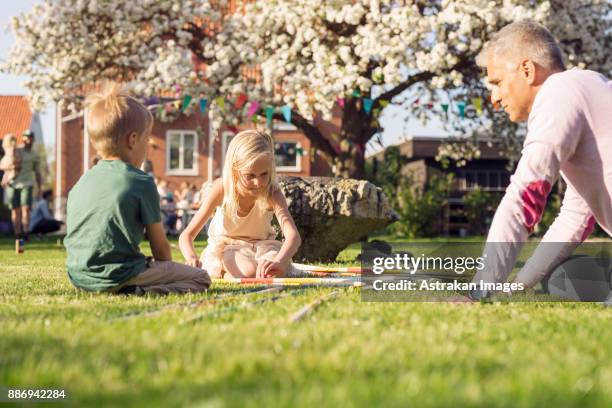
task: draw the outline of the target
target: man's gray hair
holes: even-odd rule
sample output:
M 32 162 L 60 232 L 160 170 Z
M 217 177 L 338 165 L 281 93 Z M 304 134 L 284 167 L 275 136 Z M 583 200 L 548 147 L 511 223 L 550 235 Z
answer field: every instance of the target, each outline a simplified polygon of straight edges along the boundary
M 532 20 L 527 19 L 512 23 L 503 27 L 500 31 L 496 32 L 486 44 L 476 58 L 477 65 L 481 67 L 486 67 L 489 56 L 494 57 L 499 57 L 516 59 L 518 65 L 520 58 L 526 58 L 552 71 L 563 71 L 565 68 L 561 51 L 555 39 L 548 29 L 542 25 Z M 515 61 L 509 61 L 511 64 Z

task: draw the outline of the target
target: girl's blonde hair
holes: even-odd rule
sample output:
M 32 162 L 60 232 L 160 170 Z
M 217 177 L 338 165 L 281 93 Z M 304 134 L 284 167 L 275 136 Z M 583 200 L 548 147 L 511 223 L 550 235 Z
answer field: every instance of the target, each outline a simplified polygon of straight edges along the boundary
M 120 140 L 132 133 L 141 135 L 150 130 L 153 124 L 153 116 L 144 105 L 124 91 L 118 83 L 107 83 L 101 92 L 89 95 L 86 100 L 87 114 L 87 129 L 90 140 L 95 150 L 103 155 L 116 155 L 120 153 Z
M 269 157 L 270 161 L 270 170 L 269 168 L 270 181 L 264 192 L 258 199 L 256 204 L 262 209 L 268 208 L 268 200 L 274 191 L 278 189 L 276 177 L 274 146 L 274 140 L 268 133 L 256 130 L 244 130 L 234 136 L 229 145 L 225 158 L 222 177 L 223 181 L 224 195 L 222 207 L 225 213 L 234 219 L 237 217 L 238 203 L 237 180 L 240 171 L 248 168 L 257 160 L 262 157 Z
M 2 140 L 2 145 L 3 149 L 5 152 L 10 149 L 16 147 L 16 137 L 14 134 L 8 133 L 9 134 L 5 134 Z

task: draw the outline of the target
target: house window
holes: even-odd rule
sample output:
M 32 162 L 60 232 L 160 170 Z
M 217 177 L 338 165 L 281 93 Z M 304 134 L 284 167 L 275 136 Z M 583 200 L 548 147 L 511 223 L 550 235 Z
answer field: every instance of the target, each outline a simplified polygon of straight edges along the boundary
M 197 155 L 198 137 L 196 132 L 184 130 L 172 130 L 167 132 L 166 137 L 166 174 L 171 175 L 198 175 L 198 164 Z
M 230 131 L 226 131 L 222 133 L 222 154 L 221 165 L 223 166 L 225 161 L 225 157 L 230 143 L 233 138 L 236 134 Z
M 284 172 L 297 172 L 301 171 L 301 163 L 299 151 L 301 150 L 301 146 L 299 142 L 291 141 L 285 141 L 281 142 L 275 142 L 276 170 Z

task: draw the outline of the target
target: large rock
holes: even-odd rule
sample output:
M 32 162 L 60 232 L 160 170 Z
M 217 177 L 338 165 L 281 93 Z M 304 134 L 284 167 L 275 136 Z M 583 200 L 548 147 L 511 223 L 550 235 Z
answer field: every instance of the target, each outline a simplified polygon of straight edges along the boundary
M 397 220 L 398 216 L 389 205 L 388 201 L 380 188 L 369 182 L 361 180 L 332 178 L 328 177 L 297 177 L 279 176 L 279 184 L 288 202 L 289 209 L 296 223 L 302 239 L 302 244 L 298 252 L 294 257 L 295 261 L 312 261 L 333 262 L 340 251 L 352 243 L 365 239 L 369 233 L 380 229 Z

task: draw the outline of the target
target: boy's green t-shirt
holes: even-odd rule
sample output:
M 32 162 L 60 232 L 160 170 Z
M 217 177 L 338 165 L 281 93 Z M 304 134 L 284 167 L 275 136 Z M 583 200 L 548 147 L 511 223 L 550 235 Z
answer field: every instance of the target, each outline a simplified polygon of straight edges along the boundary
M 139 245 L 143 238 L 145 225 L 161 222 L 160 200 L 153 178 L 121 160 L 102 160 L 83 175 L 69 193 L 67 204 L 67 235 L 65 239 L 65 245 L 67 249 L 67 259 L 66 263 L 69 277 L 75 286 L 92 291 L 102 291 L 114 288 L 142 272 L 146 268 L 145 257 L 139 249 Z

